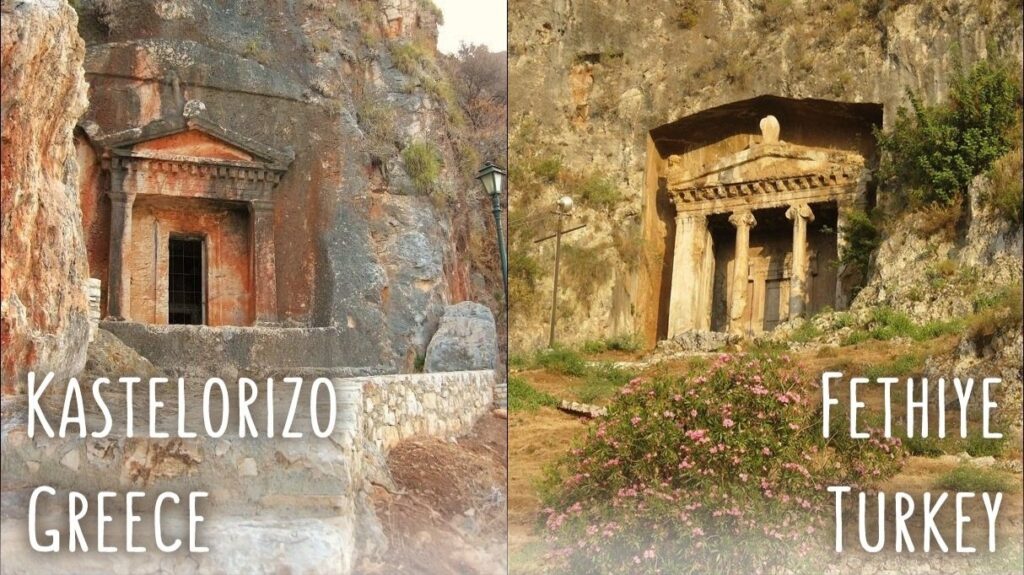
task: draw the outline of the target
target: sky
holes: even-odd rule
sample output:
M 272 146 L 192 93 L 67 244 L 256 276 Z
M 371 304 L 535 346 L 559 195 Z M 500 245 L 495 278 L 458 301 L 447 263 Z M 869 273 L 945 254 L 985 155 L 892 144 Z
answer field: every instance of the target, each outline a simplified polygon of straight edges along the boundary
M 441 52 L 449 54 L 456 52 L 462 42 L 486 45 L 491 52 L 507 51 L 507 0 L 432 0 L 441 9 L 444 17 L 444 24 L 439 31 L 438 48 Z

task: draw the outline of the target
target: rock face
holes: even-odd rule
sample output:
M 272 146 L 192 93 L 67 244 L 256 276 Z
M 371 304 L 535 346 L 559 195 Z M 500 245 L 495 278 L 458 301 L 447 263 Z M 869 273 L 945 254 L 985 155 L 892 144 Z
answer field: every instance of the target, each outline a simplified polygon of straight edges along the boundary
M 566 237 L 566 242 L 590 257 L 563 261 L 561 301 L 566 318 L 559 322 L 559 338 L 571 343 L 616 333 L 641 333 L 652 321 L 642 302 L 667 298 L 655 279 L 666 272 L 666 250 L 671 255 L 671 237 L 648 236 L 647 212 L 657 209 L 672 215 L 670 205 L 651 206 L 644 193 L 659 184 L 647 161 L 654 152 L 653 130 L 703 110 L 767 94 L 809 102 L 816 100 L 882 104 L 885 123 L 891 122 L 908 89 L 916 90 L 927 103 L 944 99 L 956 54 L 968 65 L 984 56 L 1006 57 L 1020 63 L 1024 42 L 1018 7 L 957 0 L 934 2 L 868 3 L 764 2 L 740 0 L 682 3 L 666 0 L 626 6 L 606 0 L 549 3 L 541 0 L 523 0 L 510 6 L 510 164 L 526 168 L 560 160 L 563 173 L 579 175 L 578 182 L 599 175 L 620 191 L 622 199 L 609 205 L 579 201 L 573 224 L 589 222 L 589 226 Z M 526 280 L 533 286 L 513 309 L 510 345 L 529 348 L 543 345 L 547 319 L 544 302 L 550 301 L 551 242 L 532 244 L 551 231 L 533 223 L 530 232 L 512 236 L 512 259 L 530 256 L 540 271 Z M 522 215 L 543 213 L 565 192 L 581 200 L 583 186 L 554 184 L 538 169 L 531 187 L 521 177 L 512 183 L 512 209 Z M 794 132 L 781 117 L 781 141 L 794 141 Z M 757 135 L 760 116 L 749 117 L 748 132 Z
M 90 101 L 77 142 L 91 275 L 107 278 L 112 209 L 101 156 L 109 146 L 179 122 L 200 121 L 295 157 L 272 192 L 277 321 L 289 327 L 336 328 L 359 334 L 360 346 L 337 358 L 346 365 L 387 366 L 388 371 L 409 371 L 423 351 L 447 303 L 471 297 L 476 289 L 464 258 L 455 248 L 458 231 L 452 224 L 454 208 L 441 197 L 468 188 L 461 181 L 468 177 L 450 133 L 448 113 L 439 88 L 450 87 L 434 50 L 438 12 L 430 3 L 402 0 L 383 2 L 240 2 L 225 4 L 195 0 L 153 3 L 82 0 L 80 31 L 87 45 L 85 67 L 90 79 Z M 415 188 L 406 168 L 402 151 L 414 144 L 427 144 L 442 162 L 431 193 Z M 158 208 L 136 202 L 134 233 L 155 237 L 156 221 L 163 231 L 195 216 L 164 217 Z M 222 267 L 241 278 L 234 283 L 246 287 L 247 268 L 242 261 L 225 259 Z M 244 241 L 244 212 L 236 235 Z M 147 290 L 136 284 L 132 297 Z
M 989 192 L 990 182 L 984 177 L 979 177 L 971 184 L 959 232 L 923 234 L 918 230 L 912 217 L 890 224 L 891 230 L 875 255 L 873 276 L 851 305 L 853 312 L 865 317 L 874 307 L 885 306 L 907 314 L 919 322 L 942 321 L 968 317 L 977 312 L 980 304 L 1004 294 L 1019 298 L 1019 287 L 1024 275 L 1024 228 L 996 215 L 979 200 Z M 953 351 L 927 359 L 925 374 L 933 380 L 943 377 L 1000 377 L 1004 383 L 997 392 L 1000 422 L 1015 427 L 1019 433 L 1024 423 L 1021 407 L 1024 372 L 1024 338 L 1019 316 L 1014 320 L 995 322 L 986 327 L 966 328 Z
M 0 338 L 3 350 L 0 371 L 4 393 L 23 387 L 22 377 L 28 370 L 53 370 L 61 378 L 79 371 L 85 363 L 89 331 L 86 285 L 88 275 L 78 199 L 77 172 L 71 131 L 87 102 L 82 65 L 85 46 L 76 31 L 77 16 L 65 2 L 28 0 L 2 3 L 2 60 L 0 104 L 2 111 L 2 144 L 0 192 L 0 236 L 0 273 L 3 279 L 0 291 Z
M 494 369 L 496 364 L 498 349 L 495 322 L 493 315 L 487 307 L 473 302 L 463 302 L 446 307 L 437 331 L 427 347 L 424 365 L 424 372 L 443 372 Z

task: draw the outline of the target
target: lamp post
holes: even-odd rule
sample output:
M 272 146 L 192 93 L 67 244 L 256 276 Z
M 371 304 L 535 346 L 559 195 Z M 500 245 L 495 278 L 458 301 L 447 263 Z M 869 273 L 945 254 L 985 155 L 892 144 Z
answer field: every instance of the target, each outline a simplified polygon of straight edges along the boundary
M 491 197 L 492 209 L 496 226 L 496 233 L 503 279 L 503 285 L 506 304 L 508 303 L 508 267 L 506 247 L 503 237 L 501 217 L 501 196 L 507 181 L 506 177 L 507 172 L 496 165 L 491 161 L 487 161 L 478 171 L 475 178 L 481 182 L 486 192 Z
M 558 285 L 560 266 L 560 253 L 561 237 L 563 233 L 563 218 L 568 217 L 572 211 L 573 205 L 573 201 L 571 197 L 567 196 L 563 196 L 556 202 L 556 209 L 554 213 L 557 217 L 557 224 L 555 240 L 555 261 L 550 321 L 549 342 L 549 347 L 554 349 L 555 340 L 558 293 Z

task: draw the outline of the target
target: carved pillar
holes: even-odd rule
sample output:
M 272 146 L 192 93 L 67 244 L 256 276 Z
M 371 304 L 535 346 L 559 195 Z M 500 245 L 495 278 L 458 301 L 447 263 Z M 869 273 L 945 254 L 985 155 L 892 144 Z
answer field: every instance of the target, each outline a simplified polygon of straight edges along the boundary
M 700 302 L 705 299 L 701 293 L 707 283 L 703 277 L 703 272 L 708 232 L 705 214 L 683 213 L 677 211 L 670 300 L 668 336 L 670 338 L 676 334 L 691 329 L 700 329 L 702 324 Z
M 256 200 L 249 203 L 251 229 L 252 275 L 254 304 L 254 318 L 256 325 L 277 323 L 276 266 L 275 255 L 273 203 L 265 200 Z
M 729 219 L 730 223 L 736 227 L 736 235 L 732 293 L 732 299 L 729 312 L 730 319 L 729 324 L 731 333 L 742 334 L 746 331 L 742 325 L 747 306 L 747 294 L 749 259 L 749 239 L 750 229 L 755 226 L 757 222 L 750 210 L 743 210 L 732 214 Z
M 108 193 L 111 203 L 110 243 L 108 269 L 108 294 L 107 313 L 108 319 L 121 321 L 130 319 L 130 263 L 132 227 L 132 209 L 136 194 L 123 191 L 122 181 L 123 173 L 118 169 L 111 169 L 111 189 Z
M 794 319 L 803 315 L 806 301 L 807 269 L 808 260 L 807 255 L 807 223 L 814 220 L 814 215 L 808 205 L 803 203 L 791 205 L 784 215 L 793 222 L 793 238 L 791 279 L 789 303 L 789 319 Z

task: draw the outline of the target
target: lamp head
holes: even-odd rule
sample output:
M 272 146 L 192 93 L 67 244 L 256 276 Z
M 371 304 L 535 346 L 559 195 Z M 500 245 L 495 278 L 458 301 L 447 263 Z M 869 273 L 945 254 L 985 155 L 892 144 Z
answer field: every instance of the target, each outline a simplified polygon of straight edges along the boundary
M 488 195 L 500 195 L 504 190 L 507 172 L 493 163 L 492 161 L 487 161 L 479 170 L 475 176 L 482 184 L 485 190 Z
M 557 204 L 556 204 L 560 212 L 568 214 L 573 210 L 574 203 L 571 197 L 567 196 L 563 196 L 557 200 Z

